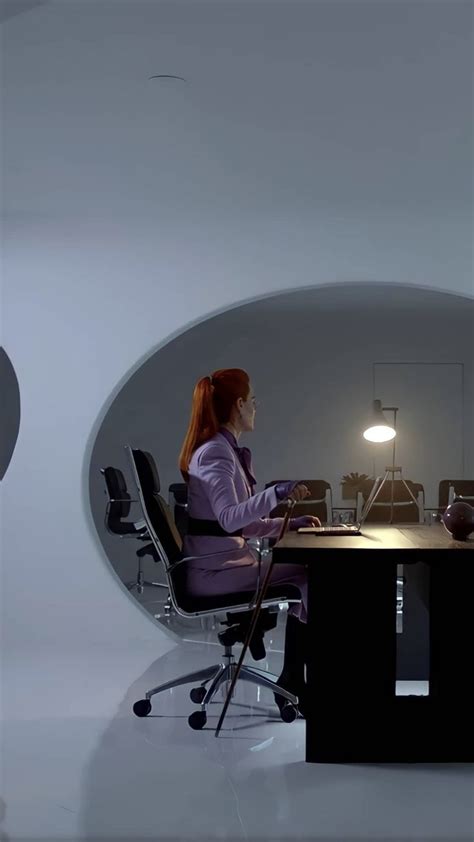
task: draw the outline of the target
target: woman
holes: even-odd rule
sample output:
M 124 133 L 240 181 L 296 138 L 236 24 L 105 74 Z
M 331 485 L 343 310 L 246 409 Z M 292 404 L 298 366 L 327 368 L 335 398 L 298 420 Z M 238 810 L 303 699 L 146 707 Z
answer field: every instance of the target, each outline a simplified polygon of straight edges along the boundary
M 281 501 L 289 498 L 298 501 L 309 495 L 308 489 L 300 482 L 285 482 L 254 494 L 255 481 L 249 448 L 240 448 L 238 444 L 241 433 L 253 431 L 256 411 L 255 397 L 247 373 L 240 369 L 222 369 L 198 381 L 194 390 L 190 422 L 180 455 L 179 465 L 184 479 L 188 484 L 189 527 L 184 542 L 184 554 L 195 557 L 188 565 L 188 588 L 196 596 L 224 594 L 242 590 L 255 591 L 259 570 L 263 580 L 269 561 L 259 561 L 246 542 L 250 537 L 278 537 L 283 518 L 268 518 L 270 511 Z M 290 584 L 300 589 L 301 603 L 291 605 L 287 617 L 283 671 L 277 683 L 299 697 L 300 710 L 304 707 L 305 687 L 304 675 L 307 609 L 307 576 L 304 567 L 288 564 L 277 564 L 273 569 L 270 584 Z M 290 529 L 321 524 L 317 517 L 307 516 L 290 519 Z M 284 702 L 282 697 L 274 696 L 280 709 Z

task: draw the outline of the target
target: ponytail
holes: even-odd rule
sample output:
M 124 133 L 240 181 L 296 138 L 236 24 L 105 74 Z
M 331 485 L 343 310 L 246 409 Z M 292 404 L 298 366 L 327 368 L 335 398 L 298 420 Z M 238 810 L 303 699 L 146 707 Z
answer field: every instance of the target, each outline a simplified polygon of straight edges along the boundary
M 183 477 L 187 482 L 189 478 L 188 469 L 193 452 L 202 444 L 213 437 L 218 431 L 220 426 L 229 421 L 233 407 L 239 397 L 247 401 L 250 387 L 249 378 L 246 372 L 241 369 L 223 369 L 215 372 L 210 376 L 204 377 L 199 380 L 194 388 L 189 426 L 182 446 L 179 458 L 179 466 Z

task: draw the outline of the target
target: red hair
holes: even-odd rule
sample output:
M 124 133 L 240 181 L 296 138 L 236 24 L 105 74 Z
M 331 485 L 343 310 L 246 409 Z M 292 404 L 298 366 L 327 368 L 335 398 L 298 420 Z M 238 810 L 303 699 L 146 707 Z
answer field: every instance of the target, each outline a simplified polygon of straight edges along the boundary
M 211 375 L 200 379 L 194 388 L 189 426 L 182 446 L 179 458 L 179 466 L 184 479 L 189 480 L 188 468 L 190 460 L 193 453 L 199 446 L 211 438 L 217 433 L 220 426 L 230 420 L 232 410 L 238 398 L 248 399 L 250 388 L 249 376 L 243 369 L 222 369 L 216 371 Z

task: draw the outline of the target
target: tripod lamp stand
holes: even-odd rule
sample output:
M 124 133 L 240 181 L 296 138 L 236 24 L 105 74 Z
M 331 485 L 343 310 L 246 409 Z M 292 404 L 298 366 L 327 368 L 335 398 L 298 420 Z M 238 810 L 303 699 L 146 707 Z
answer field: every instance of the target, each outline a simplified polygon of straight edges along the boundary
M 363 433 L 364 438 L 368 441 L 381 443 L 379 442 L 393 441 L 392 455 L 392 465 L 386 467 L 384 476 L 376 478 L 375 482 L 378 486 L 365 515 L 374 504 L 387 480 L 391 482 L 390 511 L 390 516 L 389 523 L 393 524 L 394 504 L 394 487 L 395 475 L 397 474 L 417 508 L 419 508 L 419 503 L 410 489 L 402 475 L 402 468 L 395 465 L 396 443 L 396 422 L 398 407 L 390 406 L 383 406 L 380 400 L 377 399 L 373 401 L 372 412 L 367 426 Z M 393 419 L 393 426 L 388 423 L 383 411 L 392 411 L 394 416 Z

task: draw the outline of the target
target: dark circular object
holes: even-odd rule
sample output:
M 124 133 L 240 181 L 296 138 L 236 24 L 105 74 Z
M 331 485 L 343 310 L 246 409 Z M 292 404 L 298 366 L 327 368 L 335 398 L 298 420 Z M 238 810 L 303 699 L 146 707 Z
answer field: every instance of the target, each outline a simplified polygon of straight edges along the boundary
M 442 516 L 442 520 L 445 527 L 452 535 L 454 539 L 462 541 L 467 539 L 468 535 L 474 530 L 474 507 L 463 501 L 458 499 L 448 506 Z
M 286 723 L 290 723 L 294 721 L 297 717 L 297 709 L 291 702 L 287 702 L 281 709 L 280 712 L 281 719 Z
M 197 711 L 190 715 L 188 719 L 188 723 L 193 730 L 201 730 L 205 725 L 207 721 L 207 716 L 205 711 Z
M 133 706 L 133 711 L 137 717 L 146 717 L 150 713 L 151 709 L 151 703 L 148 699 L 144 699 L 136 702 Z
M 190 694 L 190 698 L 193 703 L 197 704 L 201 704 L 205 697 L 207 692 L 205 687 L 196 687 L 191 689 Z

